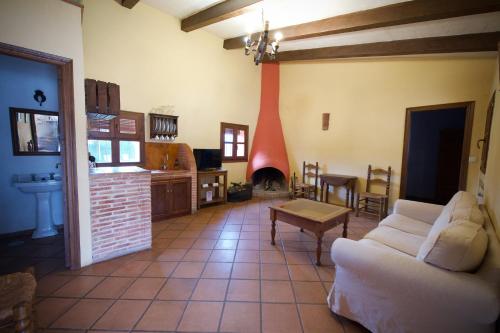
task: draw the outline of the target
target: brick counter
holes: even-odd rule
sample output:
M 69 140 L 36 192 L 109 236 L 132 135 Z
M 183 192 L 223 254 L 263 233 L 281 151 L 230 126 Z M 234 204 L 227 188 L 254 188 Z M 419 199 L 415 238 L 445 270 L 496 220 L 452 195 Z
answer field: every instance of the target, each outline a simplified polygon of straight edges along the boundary
M 121 167 L 117 168 L 97 168 L 91 171 L 90 178 L 91 222 L 92 244 L 92 252 L 93 262 L 101 261 L 138 251 L 151 248 L 151 175 L 149 171 L 134 167 Z

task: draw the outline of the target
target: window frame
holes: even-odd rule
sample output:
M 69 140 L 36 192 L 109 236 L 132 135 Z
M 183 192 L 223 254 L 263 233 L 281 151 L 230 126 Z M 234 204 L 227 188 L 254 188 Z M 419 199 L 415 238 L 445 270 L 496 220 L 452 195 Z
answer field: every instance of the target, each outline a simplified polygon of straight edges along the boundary
M 144 165 L 145 159 L 145 128 L 144 130 L 145 122 L 145 113 L 127 111 L 120 111 L 120 115 L 110 120 L 110 132 L 104 132 L 90 131 L 90 122 L 95 119 L 88 119 L 87 126 L 87 147 L 88 145 L 88 140 L 94 140 L 111 141 L 111 163 L 96 163 L 97 167 L 110 166 L 139 166 Z M 120 162 L 120 141 L 138 141 L 140 145 L 140 160 L 137 162 Z M 133 119 L 136 123 L 136 133 L 134 134 L 120 133 L 120 119 Z
M 248 162 L 248 149 L 249 125 L 236 124 L 232 123 L 221 122 L 220 129 L 220 146 L 221 152 L 222 162 L 226 163 L 241 162 Z M 233 156 L 229 157 L 225 157 L 225 146 L 226 140 L 225 142 L 224 134 L 226 129 L 232 129 L 234 133 L 233 138 Z M 236 134 L 238 130 L 243 130 L 245 134 L 244 151 L 244 156 L 237 156 L 237 134 Z

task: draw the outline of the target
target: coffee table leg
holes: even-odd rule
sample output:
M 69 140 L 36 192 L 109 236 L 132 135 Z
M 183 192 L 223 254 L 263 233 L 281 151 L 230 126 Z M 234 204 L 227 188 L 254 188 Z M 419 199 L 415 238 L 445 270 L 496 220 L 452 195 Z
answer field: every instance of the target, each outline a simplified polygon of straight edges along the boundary
M 347 238 L 347 231 L 349 219 L 349 215 L 350 214 L 346 213 L 344 218 L 343 229 L 343 235 L 342 233 L 343 238 Z
M 317 259 L 316 264 L 317 266 L 321 266 L 320 257 L 321 259 L 322 247 L 322 239 L 323 235 L 322 233 L 318 235 L 317 236 L 317 244 L 316 255 Z

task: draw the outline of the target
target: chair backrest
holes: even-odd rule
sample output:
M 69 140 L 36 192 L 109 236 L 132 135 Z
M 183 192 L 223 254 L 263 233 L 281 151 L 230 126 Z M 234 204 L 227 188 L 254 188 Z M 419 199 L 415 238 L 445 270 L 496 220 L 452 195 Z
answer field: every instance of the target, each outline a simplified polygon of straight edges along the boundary
M 390 165 L 387 170 L 379 168 L 372 169 L 371 165 L 368 166 L 368 171 L 366 187 L 366 192 L 370 192 L 372 185 L 376 185 L 385 186 L 385 194 L 389 196 L 390 189 L 391 169 Z
M 314 184 L 316 188 L 318 186 L 319 172 L 319 165 L 317 161 L 315 164 L 307 163 L 304 160 L 303 164 L 302 177 L 302 183 L 307 184 L 305 183 L 310 184 L 311 180 L 314 180 Z

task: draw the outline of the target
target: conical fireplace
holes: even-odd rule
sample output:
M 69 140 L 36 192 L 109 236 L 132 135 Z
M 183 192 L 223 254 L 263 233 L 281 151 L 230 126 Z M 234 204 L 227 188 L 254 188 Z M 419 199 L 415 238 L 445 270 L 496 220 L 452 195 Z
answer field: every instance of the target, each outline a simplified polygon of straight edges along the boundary
M 284 137 L 279 114 L 279 63 L 262 63 L 261 84 L 261 96 L 260 111 L 248 163 L 246 177 L 248 181 L 252 181 L 255 190 L 254 193 L 257 197 L 260 192 L 274 192 L 275 195 L 288 193 L 288 183 L 290 175 L 289 166 Z

